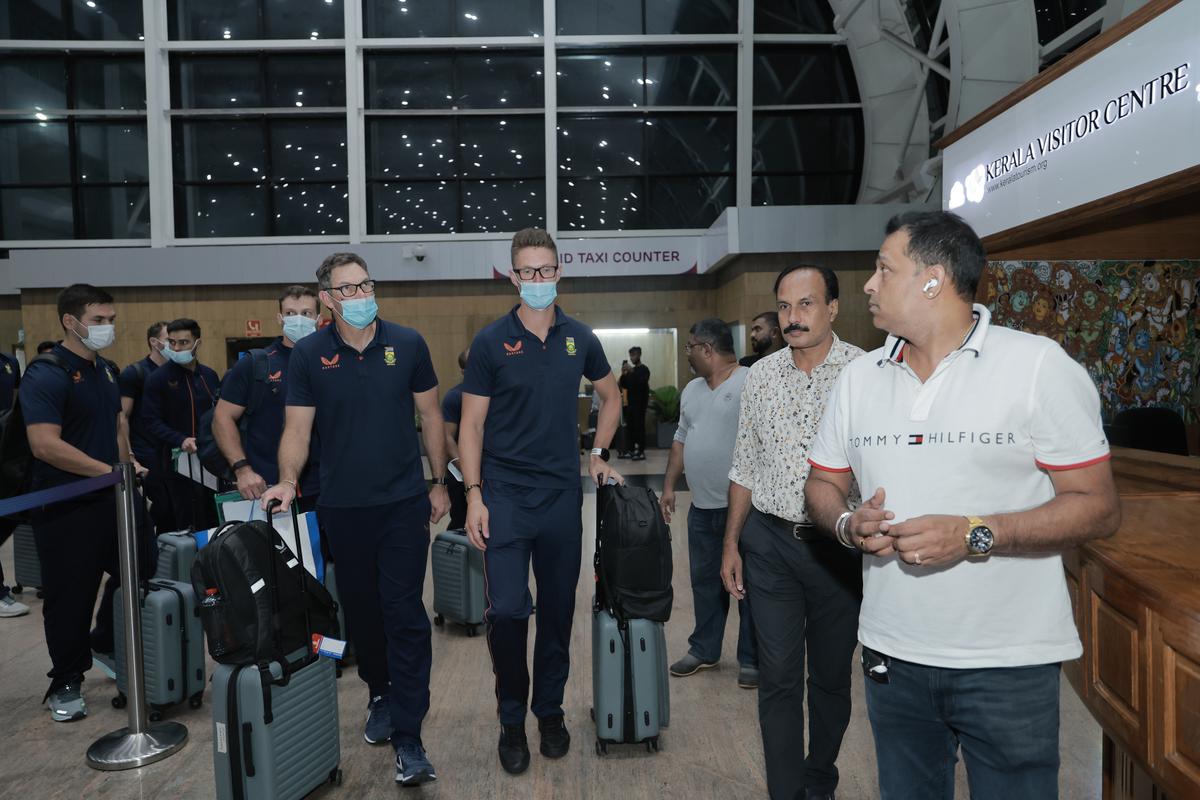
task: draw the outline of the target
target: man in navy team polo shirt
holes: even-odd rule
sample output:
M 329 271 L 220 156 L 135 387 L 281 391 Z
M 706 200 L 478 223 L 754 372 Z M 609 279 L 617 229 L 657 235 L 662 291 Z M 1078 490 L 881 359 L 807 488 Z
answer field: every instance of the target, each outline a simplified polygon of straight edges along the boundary
M 278 483 L 279 475 L 277 456 L 284 423 L 284 414 L 290 357 L 295 343 L 316 331 L 319 309 L 317 293 L 308 286 L 292 285 L 285 288 L 279 299 L 279 318 L 284 334 L 265 348 L 266 366 L 266 384 L 260 388 L 255 385 L 254 354 L 247 354 L 228 371 L 222 382 L 222 393 L 213 414 L 212 427 L 214 438 L 236 477 L 238 492 L 247 500 L 260 498 L 268 487 Z M 299 482 L 299 506 L 302 511 L 315 510 L 319 491 L 319 440 L 314 435 L 310 443 L 308 459 Z M 245 438 L 240 432 L 239 425 L 247 413 Z
M 317 271 L 321 301 L 334 315 L 334 323 L 305 338 L 294 347 L 290 360 L 285 427 L 278 454 L 280 483 L 263 494 L 264 509 L 272 499 L 291 504 L 306 460 L 314 420 L 321 434 L 319 518 L 338 567 L 340 592 L 358 661 L 358 672 L 371 691 L 364 737 L 371 745 L 390 740 L 396 752 L 395 782 L 411 787 L 437 779 L 421 741 L 421 723 L 428 710 L 431 661 L 431 626 L 422 598 L 429 544 L 429 525 L 447 512 L 445 441 L 435 375 L 426 342 L 417 331 L 378 319 L 374 288 L 364 261 L 353 252 L 329 255 Z M 419 413 L 434 486 L 426 493 L 413 410 Z
M 531 556 L 538 589 L 532 711 L 539 720 L 542 755 L 556 759 L 568 753 L 570 738 L 564 723 L 562 704 L 570 664 L 569 647 L 582 540 L 577 397 L 582 376 L 593 383 L 602 403 L 588 472 L 597 485 L 620 476 L 607 464 L 608 446 L 617 428 L 620 410 L 619 388 L 599 342 L 590 328 L 564 314 L 555 304 L 557 282 L 561 276 L 556 245 L 548 232 L 525 228 L 512 238 L 510 278 L 522 300 L 509 314 L 485 327 L 473 341 L 464 381 L 459 449 L 468 503 L 466 531 L 474 546 L 485 552 L 487 636 L 495 673 L 501 730 L 498 749 L 502 768 L 515 775 L 528 768 L 530 756 L 524 728 L 530 685 L 527 655 L 528 620 L 533 605 L 527 582 Z
M 15 359 L 5 353 L 0 353 L 0 412 L 7 410 L 11 407 L 19 385 L 20 377 L 19 366 Z M 3 568 L 0 564 L 0 618 L 20 616 L 29 612 L 28 606 L 15 600 L 11 595 L 9 587 L 5 585 Z M 16 522 L 6 519 L 0 519 L 0 546 L 7 540 L 16 526 Z
M 462 394 L 462 383 L 460 382 L 446 392 L 442 400 L 442 411 L 446 436 L 447 457 L 455 464 L 459 457 L 457 442 L 459 425 L 461 418 Z M 451 472 L 448 481 L 448 491 L 450 502 L 450 517 L 447 530 L 461 530 L 465 523 L 466 513 L 466 499 L 462 481 Z M 457 360 L 460 370 L 465 374 L 469 353 L 468 347 L 460 353 Z
M 195 320 L 182 317 L 167 324 L 167 346 L 161 353 L 171 362 L 146 377 L 140 417 L 159 450 L 157 465 L 166 479 L 174 512 L 174 526 L 176 530 L 187 528 L 201 530 L 213 527 L 217 522 L 213 491 L 195 480 L 177 472 L 171 458 L 171 451 L 177 448 L 189 453 L 197 452 L 197 434 L 200 417 L 216 403 L 221 383 L 214 370 L 198 362 L 196 357 L 201 344 L 201 328 Z
M 66 339 L 49 352 L 52 361 L 34 359 L 29 365 L 18 393 L 33 461 L 31 491 L 47 489 L 110 473 L 118 460 L 129 460 L 127 428 L 123 417 L 115 367 L 96 353 L 113 344 L 116 313 L 111 294 L 87 284 L 74 284 L 58 294 L 57 309 Z M 44 633 L 51 661 L 51 683 L 45 697 L 54 721 L 67 722 L 85 718 L 88 709 L 82 695 L 83 674 L 92 666 L 91 648 L 100 639 L 108 639 L 97 648 L 111 653 L 112 603 L 102 604 L 96 616 L 97 630 L 88 636 L 102 573 L 119 576 L 115 495 L 111 489 L 104 490 L 35 508 L 30 515 L 42 568 Z
M 143 476 L 143 489 L 151 505 L 151 513 L 158 533 L 172 530 L 174 519 L 166 477 L 158 464 L 157 445 L 146 429 L 141 415 L 142 399 L 146 380 L 149 375 L 168 362 L 162 351 L 169 349 L 167 342 L 167 321 L 158 321 L 149 326 L 146 333 L 148 352 L 146 356 L 123 369 L 118 380 L 121 392 L 122 410 L 128 422 L 131 448 L 135 465 Z

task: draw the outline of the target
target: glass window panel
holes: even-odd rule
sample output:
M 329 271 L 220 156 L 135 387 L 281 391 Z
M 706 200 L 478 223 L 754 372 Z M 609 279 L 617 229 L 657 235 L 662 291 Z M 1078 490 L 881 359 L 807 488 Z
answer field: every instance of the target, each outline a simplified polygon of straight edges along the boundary
M 89 40 L 135 40 L 143 32 L 142 17 L 142 4 L 136 0 L 71 0 L 74 38 Z
M 59 40 L 68 38 L 65 21 L 63 17 L 61 0 L 10 0 L 0 6 L 0 39 L 34 39 Z
M 171 40 L 250 39 L 261 38 L 258 0 L 168 0 L 168 28 Z
M 435 233 L 449 233 L 458 231 L 459 188 L 456 181 L 423 181 L 419 182 L 379 183 L 369 184 L 368 198 L 371 209 L 371 234 Z
M 754 11 L 754 33 L 772 34 L 777 33 L 834 33 L 833 22 L 833 10 L 828 2 L 813 2 L 813 0 L 755 0 Z
M 80 238 L 113 239 L 131 239 L 150 238 L 150 215 L 149 190 L 147 186 L 85 187 L 79 190 L 83 224 Z
M 405 179 L 421 177 L 453 176 L 457 169 L 458 154 L 456 150 L 453 120 L 448 118 L 375 118 L 367 121 L 367 175 L 373 178 L 388 179 Z
M 544 104 L 543 54 L 539 53 L 499 51 L 476 55 L 461 54 L 457 61 L 457 80 L 458 90 L 456 104 L 462 108 L 541 108 Z
M 39 57 L 21 56 L 14 58 L 7 58 L 0 61 L 0 109 L 63 109 L 67 108 L 66 93 L 66 72 L 64 59 Z
M 71 239 L 74 235 L 73 224 L 73 208 L 70 188 L 39 189 L 21 188 L 17 189 L 0 189 L 0 240 L 13 240 Z
M 862 150 L 863 132 L 862 114 L 856 110 L 841 111 L 816 111 L 765 113 L 755 112 L 752 158 L 755 173 L 768 172 L 854 171 L 859 168 Z
M 279 39 L 307 39 L 315 37 L 321 39 L 342 38 L 344 33 L 344 19 L 343 0 L 263 0 L 264 38 Z M 189 1 L 208 3 L 212 0 L 191 0 Z
M 856 174 L 846 173 L 756 176 L 752 180 L 752 205 L 796 205 L 853 204 L 856 200 L 858 189 L 858 180 Z
M 543 116 L 526 116 L 501 119 L 494 117 L 459 117 L 460 154 L 458 165 L 460 175 L 474 177 L 530 177 L 543 175 L 545 170 Z
M 146 128 L 143 122 L 80 122 L 76 124 L 77 165 L 81 182 L 112 183 L 141 182 L 148 181 Z
M 644 229 L 646 216 L 644 180 L 639 178 L 559 178 L 560 205 L 558 212 L 560 230 L 629 229 Z
M 646 124 L 641 117 L 623 116 L 610 116 L 574 117 L 559 116 L 558 154 L 560 174 L 596 176 L 640 174 L 646 170 L 642 165 Z
M 172 105 L 176 108 L 252 108 L 264 106 L 264 94 L 258 58 L 251 56 L 178 56 L 171 59 L 172 86 Z
M 448 108 L 456 104 L 453 97 L 453 55 L 446 53 L 368 54 L 366 66 L 366 103 L 368 108 L 387 109 L 402 109 Z
M 275 119 L 270 122 L 271 164 L 271 175 L 274 181 L 318 181 L 345 180 L 348 173 L 346 161 L 345 132 L 345 122 L 341 119 L 317 120 L 295 119 Z
M 268 56 L 267 61 L 267 96 L 268 104 L 275 107 L 287 106 L 292 107 L 337 107 L 345 105 L 345 57 L 342 53 L 315 54 L 306 55 Z
M 688 178 L 680 177 L 657 178 L 650 182 L 650 195 L 646 227 L 650 229 L 707 228 L 725 208 L 735 204 L 735 184 L 733 176 Z
M 118 109 L 137 110 L 145 108 L 144 60 L 140 57 L 125 58 L 107 58 L 103 59 L 83 58 L 73 61 L 72 67 L 75 107 L 83 109 Z
M 1039 43 L 1045 45 L 1105 5 L 1105 0 L 1038 0 L 1035 4 L 1035 13 L 1037 21 Z
M 0 124 L 0 185 L 25 184 L 69 184 L 71 180 L 67 122 L 18 122 Z
M 542 0 L 458 0 L 451 2 L 444 0 L 363 0 L 364 32 L 367 37 L 389 38 L 468 36 L 474 37 L 493 36 L 529 36 L 542 34 Z
M 736 117 L 733 113 L 718 116 L 686 115 L 658 115 L 645 120 L 647 140 L 645 171 L 657 174 L 685 174 L 731 172 L 735 169 L 734 145 L 736 137 Z
M 294 183 L 287 185 L 273 187 L 274 218 L 273 223 L 273 234 L 283 236 L 322 235 L 344 233 L 348 230 L 348 197 L 346 184 L 325 184 Z
M 492 232 L 517 230 L 527 227 L 545 227 L 545 217 L 544 182 L 540 180 L 481 180 L 462 182 L 462 232 Z
M 797 45 L 777 46 L 755 45 L 754 104 L 759 105 L 775 105 L 858 102 L 859 96 L 852 65 L 846 48 L 842 46 Z
M 267 155 L 264 125 L 259 121 L 188 121 L 176 120 L 173 124 L 175 180 L 190 182 L 255 182 L 266 178 Z
M 557 0 L 557 13 L 558 34 L 565 35 L 639 34 L 643 32 L 641 3 L 630 0 Z
M 730 0 L 643 0 L 645 11 L 645 34 L 683 34 L 738 33 L 738 3 Z
M 270 234 L 270 225 L 268 203 L 268 189 L 264 186 L 199 186 L 176 186 L 176 235 L 184 238 L 205 237 L 265 236 Z
M 737 92 L 737 61 L 736 48 L 700 52 L 660 52 L 647 54 L 645 76 L 646 105 L 665 105 L 736 106 Z
M 568 52 L 559 56 L 557 60 L 558 81 L 557 86 L 559 106 L 630 106 L 645 103 L 643 60 L 642 54 L 617 53 L 601 54 L 590 53 L 576 54 Z

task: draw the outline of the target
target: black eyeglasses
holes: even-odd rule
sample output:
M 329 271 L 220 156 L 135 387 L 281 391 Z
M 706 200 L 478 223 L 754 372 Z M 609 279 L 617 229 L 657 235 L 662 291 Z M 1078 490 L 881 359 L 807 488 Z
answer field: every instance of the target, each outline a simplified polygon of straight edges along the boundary
M 684 344 L 685 353 L 689 353 L 693 348 L 697 348 L 711 344 L 707 342 L 689 342 Z
M 334 287 L 330 287 L 329 291 L 339 298 L 346 298 L 355 296 L 360 291 L 364 294 L 370 294 L 374 292 L 376 281 L 371 279 L 367 279 L 357 284 L 344 284 Z
M 553 278 L 559 269 L 559 265 L 554 264 L 552 265 L 544 265 L 532 267 L 513 268 L 520 279 L 524 281 L 534 280 L 535 274 L 547 279 Z

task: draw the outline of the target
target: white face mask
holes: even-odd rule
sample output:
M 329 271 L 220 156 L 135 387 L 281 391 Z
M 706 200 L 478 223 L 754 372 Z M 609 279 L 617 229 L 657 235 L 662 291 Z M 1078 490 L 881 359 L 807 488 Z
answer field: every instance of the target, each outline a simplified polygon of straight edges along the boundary
M 86 337 L 80 336 L 76 332 L 84 346 L 93 351 L 98 351 L 106 348 L 112 345 L 115 340 L 115 326 L 112 324 L 95 324 L 88 326 L 84 326 L 88 333 Z

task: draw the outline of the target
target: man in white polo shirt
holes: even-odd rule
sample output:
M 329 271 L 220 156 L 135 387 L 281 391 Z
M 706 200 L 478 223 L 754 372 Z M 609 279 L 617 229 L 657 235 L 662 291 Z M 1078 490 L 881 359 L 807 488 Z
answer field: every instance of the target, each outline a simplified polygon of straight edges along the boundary
M 953 798 L 956 752 L 961 747 L 974 800 L 1058 797 L 1059 664 L 1082 654 L 1059 552 L 1113 533 L 1121 521 L 1096 390 L 1085 370 L 1050 339 L 991 325 L 987 307 L 971 304 L 986 259 L 981 241 L 961 218 L 946 212 L 907 212 L 890 220 L 873 275 L 865 287 L 875 325 L 890 334 L 883 347 L 850 364 L 838 378 L 811 454 L 806 506 L 813 521 L 845 545 L 864 551 L 864 593 L 859 626 L 869 716 L 875 737 L 881 794 L 884 798 Z M 845 499 L 853 476 L 869 499 L 851 513 Z

